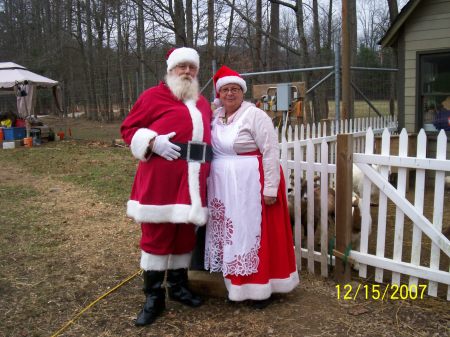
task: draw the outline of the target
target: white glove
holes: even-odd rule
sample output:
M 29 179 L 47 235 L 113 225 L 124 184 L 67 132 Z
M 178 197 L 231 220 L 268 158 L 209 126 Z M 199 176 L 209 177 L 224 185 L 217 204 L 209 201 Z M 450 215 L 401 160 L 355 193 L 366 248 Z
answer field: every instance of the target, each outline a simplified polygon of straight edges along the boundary
M 168 134 L 156 136 L 154 142 L 152 152 L 159 155 L 167 160 L 171 161 L 180 157 L 180 152 L 181 148 L 168 140 L 174 136 L 175 136 L 176 132 L 172 132 Z

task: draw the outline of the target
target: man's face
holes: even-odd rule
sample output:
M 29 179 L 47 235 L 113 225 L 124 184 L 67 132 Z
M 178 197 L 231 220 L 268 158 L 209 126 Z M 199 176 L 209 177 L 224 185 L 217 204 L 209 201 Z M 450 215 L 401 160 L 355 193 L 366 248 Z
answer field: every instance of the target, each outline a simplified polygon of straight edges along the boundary
M 174 74 L 179 77 L 192 79 L 197 77 L 198 71 L 198 67 L 192 63 L 184 62 L 183 63 L 179 63 L 176 67 L 171 70 L 171 73 Z

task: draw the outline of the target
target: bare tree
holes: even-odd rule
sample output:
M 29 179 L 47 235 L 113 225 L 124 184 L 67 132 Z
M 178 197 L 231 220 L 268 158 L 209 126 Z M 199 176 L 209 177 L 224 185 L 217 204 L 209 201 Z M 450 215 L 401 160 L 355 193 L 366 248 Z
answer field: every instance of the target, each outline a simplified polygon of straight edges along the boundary
M 270 12 L 270 34 L 278 40 L 280 36 L 280 24 L 279 19 L 280 13 L 280 5 L 277 3 L 271 1 Z M 269 58 L 268 62 L 271 69 L 277 69 L 279 66 L 278 58 L 279 60 L 279 46 L 274 40 L 270 40 L 269 47 Z
M 187 46 L 192 47 L 194 46 L 194 42 L 193 23 L 193 17 L 192 4 L 192 0 L 186 0 L 186 28 Z
M 174 0 L 174 11 L 170 10 L 170 11 L 174 25 L 175 39 L 177 45 L 182 46 L 187 45 L 186 25 L 185 16 L 184 5 L 183 0 Z M 169 1 L 169 7 L 171 7 L 172 1 Z
M 146 49 L 145 40 L 145 30 L 144 17 L 143 0 L 139 0 L 138 5 L 138 13 L 137 36 L 137 49 L 139 57 L 140 68 L 141 88 L 141 92 L 145 91 L 146 86 L 145 81 L 145 47 Z
M 228 58 L 231 42 L 233 26 L 234 18 L 234 12 L 235 0 L 232 0 L 231 7 L 230 5 L 231 9 L 229 20 L 225 42 L 224 55 L 223 62 L 221 63 L 226 63 L 228 62 Z
M 214 1 L 212 0 L 208 0 L 208 37 L 207 52 L 208 58 L 207 56 L 207 60 L 208 68 L 211 64 L 211 61 L 215 59 L 215 40 L 214 19 Z
M 389 9 L 390 22 L 393 23 L 398 14 L 398 5 L 397 0 L 387 0 L 388 5 Z
M 126 102 L 126 98 L 125 77 L 123 63 L 124 53 L 122 31 L 122 15 L 121 2 L 120 0 L 116 0 L 116 12 L 117 20 L 116 18 L 117 26 L 117 59 L 119 71 L 119 75 L 118 79 L 120 99 L 119 101 L 120 113 L 120 117 L 123 118 L 125 117 Z

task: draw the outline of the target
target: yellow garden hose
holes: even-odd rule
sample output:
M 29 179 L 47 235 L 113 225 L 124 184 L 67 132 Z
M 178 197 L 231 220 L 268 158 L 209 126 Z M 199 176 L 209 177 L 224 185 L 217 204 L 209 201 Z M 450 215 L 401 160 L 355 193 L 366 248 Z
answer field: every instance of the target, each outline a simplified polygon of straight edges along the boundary
M 119 284 L 107 292 L 102 295 L 98 298 L 92 302 L 78 313 L 71 319 L 67 322 L 55 333 L 50 337 L 55 337 L 62 333 L 65 330 L 72 324 L 86 311 L 98 302 L 131 280 L 142 273 L 142 269 L 140 269 L 132 275 L 127 278 Z

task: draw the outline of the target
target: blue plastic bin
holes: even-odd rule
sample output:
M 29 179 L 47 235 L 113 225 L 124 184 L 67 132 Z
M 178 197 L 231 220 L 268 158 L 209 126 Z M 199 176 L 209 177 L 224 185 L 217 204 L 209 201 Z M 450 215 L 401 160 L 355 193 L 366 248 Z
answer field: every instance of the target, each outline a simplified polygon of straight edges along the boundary
M 24 127 L 12 127 L 10 128 L 3 128 L 4 139 L 5 141 L 18 140 L 22 139 L 26 137 L 26 128 Z

